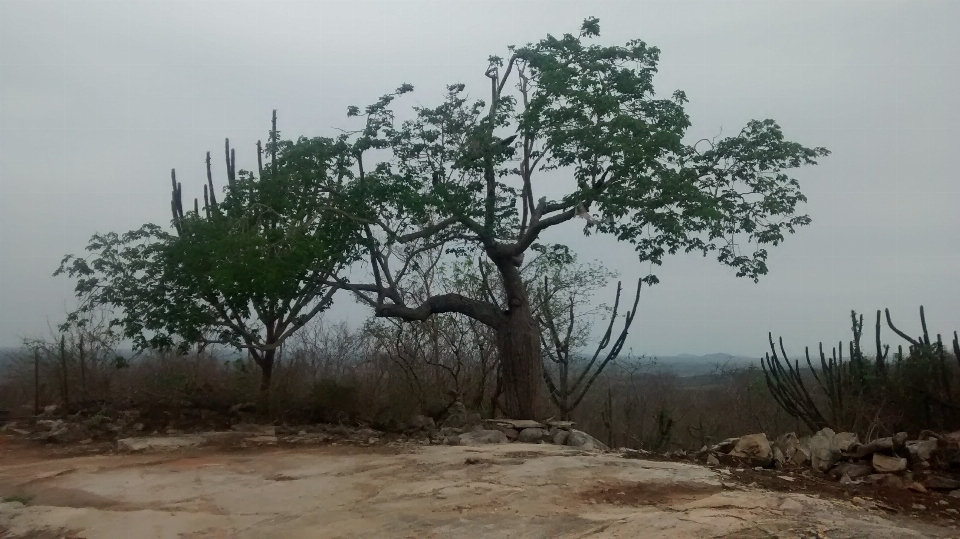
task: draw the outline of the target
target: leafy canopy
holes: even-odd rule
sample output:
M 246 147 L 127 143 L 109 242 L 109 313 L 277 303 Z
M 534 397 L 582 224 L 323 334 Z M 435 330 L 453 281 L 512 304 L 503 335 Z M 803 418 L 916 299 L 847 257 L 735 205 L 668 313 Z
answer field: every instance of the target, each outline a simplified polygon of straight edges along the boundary
M 183 213 L 179 185 L 174 178 L 173 234 L 152 223 L 123 234 L 95 234 L 87 247 L 88 258 L 65 256 L 57 272 L 77 279 L 75 294 L 83 301 L 74 318 L 99 307 L 110 306 L 118 316 L 112 321 L 137 348 L 184 348 L 195 343 L 218 343 L 260 351 L 270 351 L 330 304 L 334 290 L 327 286 L 329 275 L 351 263 L 351 246 L 358 244 L 357 224 L 330 208 L 331 193 L 344 184 L 351 174 L 343 140 L 319 138 L 278 141 L 275 130 L 265 151 L 273 156 L 259 175 L 242 170 L 236 175 L 232 152 L 227 151 L 228 181 L 222 202 L 205 192 L 205 207 Z M 208 192 L 214 193 L 208 155 Z
M 653 85 L 660 51 L 637 39 L 618 46 L 595 44 L 600 32 L 598 19 L 588 18 L 577 35 L 551 36 L 520 48 L 510 47 L 508 59 L 491 56 L 486 73 L 490 81 L 489 100 L 470 99 L 463 84 L 449 85 L 443 102 L 435 107 L 415 106 L 411 120 L 395 121 L 394 102 L 413 88 L 406 84 L 366 108 L 351 107 L 347 115 L 364 118 L 366 124 L 349 139 L 360 163 L 369 150 L 389 150 L 389 157 L 370 169 L 353 192 L 368 202 L 364 215 L 372 224 L 366 241 L 377 283 L 352 287 L 358 293 L 378 291 L 377 299 L 367 294 L 366 301 L 382 307 L 390 292 L 404 275 L 392 275 L 386 256 L 400 258 L 402 267 L 429 246 L 467 255 L 484 250 L 494 261 L 513 256 L 518 263 L 544 230 L 580 216 L 588 219 L 584 233 L 607 233 L 634 246 L 641 260 L 660 265 L 665 255 L 680 251 L 713 253 L 721 263 L 754 280 L 767 272 L 767 245 L 777 245 L 811 218 L 796 211 L 805 198 L 789 170 L 813 163 L 830 152 L 788 141 L 774 120 L 753 120 L 734 136 L 691 144 L 684 139 L 691 121 L 683 108 L 688 99 L 682 91 L 658 98 Z M 572 189 L 555 199 L 536 196 L 558 173 L 576 181 Z M 382 316 L 408 311 L 380 310 Z

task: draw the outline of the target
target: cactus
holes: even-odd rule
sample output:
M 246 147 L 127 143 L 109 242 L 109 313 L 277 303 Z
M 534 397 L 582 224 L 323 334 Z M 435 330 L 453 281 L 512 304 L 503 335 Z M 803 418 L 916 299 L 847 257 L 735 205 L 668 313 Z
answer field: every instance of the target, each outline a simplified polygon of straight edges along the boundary
M 779 355 L 770 333 L 768 337 L 771 350 L 761 362 L 769 390 L 782 409 L 792 416 L 802 421 L 813 431 L 826 425 L 838 429 L 854 429 L 859 418 L 876 415 L 885 404 L 899 410 L 910 408 L 915 420 L 931 422 L 937 414 L 941 423 L 956 418 L 958 407 L 953 404 L 951 377 L 953 373 L 947 361 L 946 347 L 940 334 L 932 341 L 926 322 L 924 308 L 920 306 L 921 335 L 913 338 L 893 324 L 888 308 L 884 310 L 889 328 L 908 343 L 907 353 L 899 344 L 891 365 L 887 362 L 891 346 L 881 343 L 881 311 L 877 311 L 875 330 L 876 353 L 871 376 L 870 359 L 864 355 L 860 344 L 864 322 L 863 317 L 851 312 L 853 340 L 848 342 L 849 359 L 844 361 L 842 341 L 827 358 L 821 342 L 819 368 L 815 368 L 807 347 L 805 353 L 810 374 L 823 393 L 824 401 L 816 400 L 807 389 L 798 361 L 790 362 L 785 353 L 781 337 Z M 953 352 L 960 362 L 960 339 L 954 331 Z M 866 405 L 879 407 L 867 415 L 861 407 Z M 824 403 L 828 407 L 827 414 L 820 412 Z M 890 403 L 891 399 L 899 399 L 900 403 Z
M 204 213 L 207 218 L 217 214 L 219 207 L 215 192 L 212 174 L 212 161 L 210 152 L 206 152 L 205 161 L 206 174 L 207 180 L 203 187 L 204 191 Z M 182 236 L 182 221 L 184 217 L 182 202 L 182 186 L 176 179 L 176 171 L 171 169 L 172 188 L 171 209 L 173 217 L 173 224 L 178 233 Z M 230 147 L 229 137 L 225 141 L 225 159 L 227 172 L 228 188 L 233 188 L 236 184 L 236 163 L 235 150 Z M 258 166 L 262 177 L 262 149 L 259 141 L 257 142 Z M 194 198 L 194 213 L 198 218 L 200 215 L 199 200 Z M 276 113 L 274 109 L 272 124 L 273 129 L 272 133 L 276 133 Z
M 877 375 L 882 376 L 886 375 L 886 360 L 889 350 L 889 345 L 882 346 L 880 337 L 881 325 L 881 311 L 877 309 L 876 324 L 876 359 L 875 368 Z
M 785 412 L 804 422 L 812 430 L 817 430 L 827 423 L 804 385 L 798 360 L 791 364 L 784 350 L 782 338 L 779 339 L 782 358 L 778 354 L 772 338 L 772 333 L 768 333 L 768 338 L 771 350 L 761 362 L 767 384 L 774 398 Z M 810 361 L 808 348 L 806 351 L 806 358 L 811 371 L 819 384 L 823 389 L 824 384 L 817 375 Z M 823 357 L 821 342 L 821 359 Z M 824 369 L 824 373 L 831 372 Z M 828 378 L 827 385 L 831 383 Z M 826 362 L 822 359 L 825 367 Z M 828 395 L 833 393 L 829 390 Z

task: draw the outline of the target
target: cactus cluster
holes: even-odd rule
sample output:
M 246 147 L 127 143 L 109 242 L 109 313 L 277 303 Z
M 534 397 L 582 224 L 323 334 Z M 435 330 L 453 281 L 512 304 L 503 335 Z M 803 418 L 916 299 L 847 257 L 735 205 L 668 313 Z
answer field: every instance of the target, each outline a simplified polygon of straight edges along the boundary
M 203 209 L 205 217 L 209 218 L 219 210 L 219 206 L 213 181 L 211 153 L 207 151 L 205 156 L 206 176 L 207 180 L 203 187 Z M 173 225 L 179 235 L 182 235 L 182 222 L 184 218 L 182 184 L 176 180 L 176 169 L 171 169 L 172 192 L 171 201 L 171 208 L 173 220 Z M 225 140 L 225 161 L 227 174 L 228 188 L 232 189 L 236 185 L 237 177 L 235 148 L 231 148 L 229 138 Z M 278 138 L 276 110 L 273 110 L 270 136 L 272 151 L 272 163 L 276 163 L 276 150 Z M 263 178 L 263 164 L 262 159 L 263 153 L 262 142 L 258 140 L 256 144 L 259 177 Z M 194 198 L 193 211 L 195 216 L 200 217 L 199 199 Z
M 922 427 L 934 427 L 939 423 L 956 419 L 958 408 L 955 403 L 960 395 L 955 395 L 951 381 L 954 375 L 941 334 L 932 342 L 927 327 L 924 310 L 921 305 L 920 314 L 922 334 L 915 339 L 894 325 L 888 309 L 884 310 L 887 324 L 892 331 L 909 343 L 907 353 L 899 346 L 892 363 L 888 360 L 890 347 L 881 342 L 881 311 L 877 311 L 875 329 L 876 354 L 872 357 L 864 353 L 860 344 L 863 333 L 864 317 L 851 310 L 853 339 L 847 343 L 848 357 L 844 360 L 843 341 L 827 356 L 821 342 L 819 346 L 819 366 L 811 358 L 809 348 L 805 348 L 805 357 L 809 373 L 805 375 L 798 359 L 791 362 L 785 351 L 782 338 L 779 339 L 779 354 L 771 332 L 768 336 L 770 349 L 761 362 L 768 388 L 781 408 L 813 431 L 826 427 L 845 430 L 884 428 L 884 417 L 891 415 L 887 423 L 911 424 Z M 953 355 L 960 364 L 960 340 L 954 331 Z

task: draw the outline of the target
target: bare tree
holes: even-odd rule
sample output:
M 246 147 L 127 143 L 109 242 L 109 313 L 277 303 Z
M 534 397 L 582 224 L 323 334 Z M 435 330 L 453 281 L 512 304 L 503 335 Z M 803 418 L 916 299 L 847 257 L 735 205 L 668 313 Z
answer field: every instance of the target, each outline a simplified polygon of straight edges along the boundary
M 558 409 L 562 420 L 568 420 L 573 410 L 578 406 L 606 366 L 617 358 L 623 347 L 630 327 L 635 316 L 643 280 L 639 279 L 632 309 L 625 314 L 623 328 L 610 347 L 619 306 L 622 286 L 618 281 L 615 303 L 605 332 L 589 361 L 582 368 L 578 375 L 571 372 L 577 369 L 577 357 L 573 340 L 577 331 L 575 291 L 570 294 L 565 315 L 554 313 L 549 300 L 543 298 L 539 321 L 544 330 L 540 335 L 545 357 L 557 365 L 558 372 L 556 382 L 548 369 L 544 369 L 543 374 L 551 400 Z M 543 289 L 545 297 L 549 297 L 549 281 L 545 276 Z M 606 351 L 602 359 L 600 355 Z

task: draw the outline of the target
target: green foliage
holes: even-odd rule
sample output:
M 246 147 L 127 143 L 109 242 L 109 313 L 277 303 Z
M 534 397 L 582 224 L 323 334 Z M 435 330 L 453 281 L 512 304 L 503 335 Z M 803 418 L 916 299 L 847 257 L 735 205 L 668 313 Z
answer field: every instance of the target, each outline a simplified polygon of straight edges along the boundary
M 579 35 L 550 36 L 536 43 L 510 50 L 509 60 L 491 56 L 487 73 L 492 85 L 490 102 L 468 99 L 464 84 L 449 85 L 444 102 L 436 107 L 416 106 L 413 119 L 396 124 L 391 107 L 394 99 L 411 89 L 406 86 L 364 110 L 352 106 L 350 116 L 366 116 L 366 125 L 353 142 L 360 153 L 369 148 L 389 148 L 393 158 L 378 165 L 363 187 L 370 204 L 368 215 L 384 215 L 385 245 L 400 240 L 406 235 L 421 233 L 459 254 L 492 249 L 502 242 L 520 254 L 534 243 L 541 231 L 592 209 L 597 216 L 584 230 L 610 234 L 635 246 L 640 260 L 660 264 L 664 256 L 681 251 L 714 252 L 720 262 L 736 269 L 737 275 L 756 279 L 767 272 L 767 245 L 777 245 L 811 218 L 797 212 L 797 206 L 806 200 L 788 170 L 813 163 L 830 152 L 788 141 L 774 120 L 753 120 L 735 136 L 690 145 L 683 141 L 690 122 L 683 108 L 687 98 L 679 90 L 666 99 L 656 97 L 653 82 L 660 51 L 637 39 L 616 47 L 591 43 L 601 33 L 597 18 L 585 20 Z M 533 202 L 533 173 L 555 170 L 568 174 L 577 181 L 575 188 L 558 200 Z M 512 72 L 518 76 L 517 92 L 510 94 L 506 83 Z M 745 243 L 756 246 L 752 253 L 742 250 Z
M 353 261 L 351 247 L 358 243 L 358 224 L 339 213 L 330 211 L 330 194 L 343 187 L 350 174 L 350 161 L 344 142 L 325 138 L 301 138 L 296 141 L 271 141 L 266 150 L 272 157 L 259 177 L 248 171 L 235 172 L 228 147 L 227 157 L 229 182 L 219 203 L 213 193 L 208 154 L 208 186 L 204 207 L 183 214 L 179 186 L 174 179 L 174 234 L 153 223 L 123 234 L 95 234 L 87 247 L 88 257 L 66 256 L 55 274 L 77 279 L 75 294 L 82 302 L 70 321 L 82 320 L 86 312 L 107 306 L 117 314 L 112 324 L 139 349 L 152 348 L 185 350 L 191 345 L 217 343 L 257 349 L 274 347 L 330 304 L 329 275 Z
M 28 505 L 33 499 L 33 495 L 10 495 L 2 497 L 2 501 L 5 503 L 18 503 L 24 505 Z

